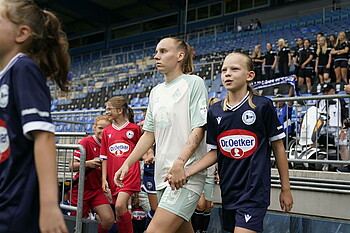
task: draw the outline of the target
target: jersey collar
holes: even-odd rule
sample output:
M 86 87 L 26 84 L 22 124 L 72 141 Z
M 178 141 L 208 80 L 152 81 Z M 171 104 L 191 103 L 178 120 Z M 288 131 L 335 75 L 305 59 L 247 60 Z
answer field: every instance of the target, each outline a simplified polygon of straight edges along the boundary
M 227 103 L 226 105 L 229 111 L 235 111 L 241 107 L 248 99 L 249 95 L 249 92 L 247 92 L 246 96 L 237 104 L 235 106 L 231 106 Z
M 95 135 L 93 135 L 93 138 L 96 143 L 100 146 L 101 146 L 101 142 L 97 139 Z
M 131 122 L 127 121 L 120 127 L 119 127 L 113 124 L 112 125 L 113 128 L 120 131 L 121 130 L 127 126 L 127 125 Z
M 0 71 L 0 79 L 4 76 L 9 69 L 16 63 L 19 58 L 26 56 L 26 55 L 22 53 L 19 53 L 15 55 L 6 66 L 3 70 Z

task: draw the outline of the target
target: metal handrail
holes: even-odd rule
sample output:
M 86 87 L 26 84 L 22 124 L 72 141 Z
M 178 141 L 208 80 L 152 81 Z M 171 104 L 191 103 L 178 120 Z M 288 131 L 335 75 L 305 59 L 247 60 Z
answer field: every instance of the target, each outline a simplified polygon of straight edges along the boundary
M 61 209 L 65 209 L 73 211 L 77 210 L 76 221 L 76 226 L 75 228 L 78 233 L 82 232 L 82 218 L 83 206 L 83 202 L 85 175 L 85 170 L 86 152 L 85 148 L 81 145 L 77 144 L 76 145 L 68 144 L 56 144 L 56 148 L 59 150 L 60 149 L 75 149 L 80 151 L 80 166 L 79 171 L 78 192 L 78 196 L 77 207 L 67 206 L 69 205 L 60 204 Z

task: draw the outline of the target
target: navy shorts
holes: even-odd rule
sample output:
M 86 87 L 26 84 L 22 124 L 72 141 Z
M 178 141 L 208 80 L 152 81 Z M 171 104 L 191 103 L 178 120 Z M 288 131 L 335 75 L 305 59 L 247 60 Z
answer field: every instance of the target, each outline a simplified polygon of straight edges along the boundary
M 263 221 L 267 211 L 267 208 L 243 208 L 232 210 L 228 210 L 223 208 L 222 211 L 223 223 L 223 227 L 226 231 L 233 232 L 234 232 L 235 227 L 239 227 L 247 229 L 254 231 L 261 232 L 263 231 Z
M 307 78 L 312 78 L 313 74 L 313 70 L 311 69 L 300 69 L 299 72 L 299 77 L 304 78 L 309 77 Z
M 347 68 L 348 66 L 348 61 L 346 60 L 336 60 L 338 61 L 334 61 L 334 68 L 340 67 L 341 68 Z
M 151 194 L 157 194 L 154 179 L 154 163 L 152 164 L 144 164 L 144 171 L 141 188 L 144 192 Z
M 323 75 L 324 73 L 328 73 L 329 74 L 330 73 L 330 69 L 327 69 L 326 66 L 318 66 L 317 69 L 318 69 L 318 73 L 319 75 Z

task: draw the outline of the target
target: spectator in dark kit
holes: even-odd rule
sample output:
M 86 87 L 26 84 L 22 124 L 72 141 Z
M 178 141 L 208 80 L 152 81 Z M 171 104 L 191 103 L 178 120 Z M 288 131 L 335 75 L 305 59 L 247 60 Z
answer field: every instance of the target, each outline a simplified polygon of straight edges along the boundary
M 265 78 L 266 80 L 273 79 L 274 77 L 274 71 L 276 66 L 277 60 L 277 55 L 276 51 L 272 50 L 272 45 L 271 43 L 267 43 L 266 46 L 267 51 L 266 52 L 263 56 L 263 61 L 264 59 L 262 70 L 262 72 L 265 72 Z

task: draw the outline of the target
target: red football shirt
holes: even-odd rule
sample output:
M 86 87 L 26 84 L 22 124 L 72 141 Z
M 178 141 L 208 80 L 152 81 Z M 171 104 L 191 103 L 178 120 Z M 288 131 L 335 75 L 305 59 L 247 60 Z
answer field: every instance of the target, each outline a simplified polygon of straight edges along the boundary
M 102 134 L 102 143 L 101 147 L 100 156 L 103 159 L 107 159 L 107 180 L 113 196 L 118 194 L 121 191 L 130 191 L 135 192 L 140 191 L 141 180 L 140 175 L 140 166 L 138 162 L 131 166 L 127 175 L 123 180 L 124 186 L 123 188 L 118 188 L 113 181 L 115 173 L 122 165 L 127 158 L 135 147 L 141 135 L 140 127 L 134 123 L 126 122 L 122 127 L 118 127 L 113 124 L 105 128 Z
M 84 138 L 78 143 L 81 145 L 85 147 L 86 153 L 86 161 L 95 159 L 100 157 L 100 151 L 101 143 L 97 140 L 95 136 L 91 136 L 89 137 Z M 101 178 L 102 176 L 102 172 L 101 167 L 93 169 L 90 173 L 86 175 L 84 189 L 97 189 L 102 188 Z M 80 161 L 80 152 L 79 150 L 75 150 L 74 155 L 74 159 L 76 159 Z M 74 179 L 78 178 L 78 173 L 75 178 Z M 86 168 L 86 170 L 92 169 L 90 168 Z

